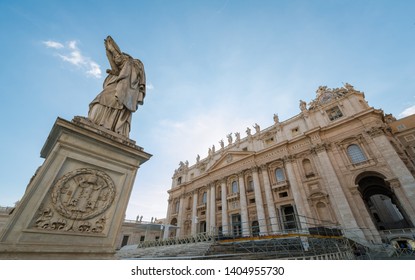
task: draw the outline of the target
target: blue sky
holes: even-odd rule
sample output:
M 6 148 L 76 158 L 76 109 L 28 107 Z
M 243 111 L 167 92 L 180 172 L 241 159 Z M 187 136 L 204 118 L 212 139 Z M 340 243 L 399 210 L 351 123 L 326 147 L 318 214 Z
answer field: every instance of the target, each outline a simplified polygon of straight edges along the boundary
M 22 1 L 2 0 L 0 4 L 1 64 L 0 89 L 2 98 L 0 152 L 0 206 L 10 206 L 21 198 L 31 177 L 44 160 L 40 158 L 40 151 L 57 117 L 69 120 L 78 115 L 86 117 L 89 104 L 101 90 L 106 70 L 109 66 L 105 53 L 103 39 L 110 34 L 123 51 L 143 61 L 146 72 L 148 89 L 144 105 L 133 115 L 130 137 L 154 156 L 140 168 L 126 215 L 130 220 L 141 214 L 147 220 L 165 217 L 167 208 L 167 191 L 171 185 L 171 178 L 180 161 L 188 160 L 192 166 L 197 155 L 206 158 L 208 148 L 215 145 L 229 133 L 240 132 L 244 138 L 246 128 L 258 123 L 263 129 L 273 124 L 273 116 L 276 112 L 282 121 L 299 113 L 299 99 L 311 102 L 319 85 L 337 88 L 348 82 L 364 93 L 370 105 L 400 117 L 415 112 L 415 1 L 287 1 L 235 1 L 183 1 Z

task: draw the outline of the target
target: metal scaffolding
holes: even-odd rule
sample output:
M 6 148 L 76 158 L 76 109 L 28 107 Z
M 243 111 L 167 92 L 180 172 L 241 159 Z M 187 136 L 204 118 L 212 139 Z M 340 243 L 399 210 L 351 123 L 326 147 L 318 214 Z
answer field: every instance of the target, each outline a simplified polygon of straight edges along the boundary
M 308 217 L 294 215 L 283 220 L 279 219 L 279 231 L 265 234 L 260 232 L 258 223 L 253 223 L 248 227 L 250 231 L 242 232 L 242 224 L 230 225 L 229 230 L 225 235 L 221 227 L 208 229 L 204 232 L 189 236 L 169 238 L 164 240 L 145 241 L 138 244 L 136 248 L 143 248 L 206 242 L 210 242 L 211 246 L 204 256 L 199 256 L 195 258 L 246 259 L 361 259 L 394 258 L 404 256 L 415 256 L 415 250 L 408 248 L 395 248 L 386 244 L 368 244 L 367 240 L 362 240 L 352 233 L 357 230 L 361 231 L 366 229 L 343 229 L 337 224 Z

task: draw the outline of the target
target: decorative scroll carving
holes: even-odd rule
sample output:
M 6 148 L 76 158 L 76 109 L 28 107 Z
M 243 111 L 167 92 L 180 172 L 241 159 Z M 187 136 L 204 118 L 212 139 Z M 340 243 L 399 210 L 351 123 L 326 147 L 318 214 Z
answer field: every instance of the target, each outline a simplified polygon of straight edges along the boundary
M 34 222 L 33 227 L 38 229 L 56 231 L 71 231 L 85 233 L 100 233 L 104 230 L 107 218 L 103 215 L 108 208 L 112 205 L 115 197 L 115 187 L 111 178 L 104 172 L 92 169 L 83 168 L 72 171 L 66 174 L 57 181 L 52 189 L 50 201 L 47 205 L 40 208 L 38 216 Z
M 384 132 L 382 128 L 378 127 L 372 127 L 372 128 L 366 131 L 368 135 L 372 137 L 372 138 L 375 137 L 379 136 L 384 134 Z
M 73 220 L 85 220 L 96 217 L 104 212 L 110 207 L 115 197 L 115 187 L 111 178 L 105 172 L 91 169 L 83 168 L 68 173 L 57 181 L 52 191 L 52 204 L 57 212 L 64 217 Z
M 401 183 L 400 183 L 399 179 L 395 178 L 387 180 L 386 180 L 389 184 L 392 190 L 394 190 L 401 187 Z
M 356 93 L 363 94 L 362 92 L 355 90 L 353 86 L 347 83 L 343 86 L 344 87 L 331 89 L 326 86 L 321 86 L 317 89 L 316 94 L 316 99 L 309 103 L 309 110 L 311 109 L 315 109 L 334 100 L 338 99 L 349 93 Z
M 283 157 L 283 161 L 286 162 L 294 162 L 296 159 L 295 155 L 287 155 Z
M 329 144 L 327 143 L 321 143 L 314 145 L 310 150 L 311 152 L 316 154 L 320 152 L 325 151 L 329 148 Z

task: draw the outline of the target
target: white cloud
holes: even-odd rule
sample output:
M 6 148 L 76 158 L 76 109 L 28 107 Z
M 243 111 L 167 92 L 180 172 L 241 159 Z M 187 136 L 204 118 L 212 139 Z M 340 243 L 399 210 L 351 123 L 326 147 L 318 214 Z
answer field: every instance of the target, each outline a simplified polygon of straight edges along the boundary
M 406 117 L 410 115 L 415 114 L 415 105 L 414 105 L 410 107 L 405 109 L 402 113 L 399 114 L 399 117 Z
M 232 111 L 225 108 L 213 108 L 207 112 L 201 112 L 192 116 L 191 118 L 181 121 L 177 121 L 165 120 L 160 123 L 160 128 L 164 134 L 169 137 L 159 138 L 164 153 L 169 154 L 169 158 L 173 158 L 178 162 L 188 160 L 190 164 L 194 164 L 198 153 L 202 158 L 206 157 L 208 153 L 208 149 L 215 145 L 216 150 L 220 149 L 219 141 L 223 139 L 226 144 L 227 142 L 226 134 L 232 133 L 235 140 L 234 132 L 241 132 L 241 138 L 246 137 L 245 132 L 248 125 L 253 130 L 252 126 L 256 121 L 249 118 L 235 117 Z M 176 148 L 171 149 L 172 145 Z
M 97 78 L 101 78 L 102 73 L 99 65 L 94 61 L 91 58 L 83 56 L 80 49 L 77 46 L 77 41 L 70 41 L 65 45 L 59 42 L 51 41 L 46 41 L 42 43 L 44 43 L 48 48 L 53 48 L 61 51 L 56 55 L 62 59 L 62 60 L 76 66 L 80 69 L 84 71 L 86 75 L 91 76 Z
M 64 45 L 58 42 L 52 41 L 44 41 L 43 44 L 47 46 L 46 47 L 50 48 L 59 49 L 64 48 Z
M 146 85 L 146 89 L 149 90 L 153 90 L 154 88 L 153 84 L 149 83 L 147 84 Z
M 101 76 L 101 70 L 98 64 L 92 61 L 89 63 L 89 67 L 90 69 L 86 72 L 87 74 L 97 78 L 100 78 Z

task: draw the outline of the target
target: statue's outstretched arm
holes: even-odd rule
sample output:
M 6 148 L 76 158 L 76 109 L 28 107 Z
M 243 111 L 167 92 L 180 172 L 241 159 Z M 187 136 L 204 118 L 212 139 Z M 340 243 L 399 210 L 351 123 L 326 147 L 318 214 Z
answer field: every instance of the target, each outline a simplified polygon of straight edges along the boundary
M 120 70 L 117 65 L 114 58 L 116 54 L 117 55 L 122 55 L 122 54 L 118 46 L 117 45 L 109 35 L 104 41 L 105 46 L 106 50 L 106 54 L 109 62 L 111 66 L 111 69 L 107 69 L 107 71 L 106 72 L 113 75 L 118 75 L 118 74 Z

